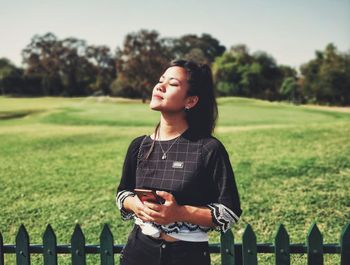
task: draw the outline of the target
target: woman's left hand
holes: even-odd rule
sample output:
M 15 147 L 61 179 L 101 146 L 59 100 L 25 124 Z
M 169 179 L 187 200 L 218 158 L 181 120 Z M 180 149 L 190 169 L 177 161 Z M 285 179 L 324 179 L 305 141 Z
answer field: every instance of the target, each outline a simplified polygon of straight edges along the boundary
M 176 221 L 180 221 L 180 210 L 181 206 L 178 205 L 176 201 L 174 196 L 170 193 L 163 191 L 157 191 L 157 194 L 165 200 L 164 204 L 158 204 L 145 201 L 144 204 L 149 208 L 146 213 L 151 217 L 154 219 L 152 221 L 158 224 L 162 225 L 166 225 L 170 223 L 172 223 Z

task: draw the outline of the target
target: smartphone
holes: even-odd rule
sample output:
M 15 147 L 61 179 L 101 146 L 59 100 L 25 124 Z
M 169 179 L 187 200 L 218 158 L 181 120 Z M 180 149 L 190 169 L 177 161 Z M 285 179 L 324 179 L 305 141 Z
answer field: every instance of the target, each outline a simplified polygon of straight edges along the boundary
M 155 203 L 159 204 L 163 204 L 165 201 L 163 198 L 158 195 L 157 195 L 155 190 L 141 189 L 134 189 L 135 192 L 138 197 L 141 201 L 142 202 L 146 201 Z

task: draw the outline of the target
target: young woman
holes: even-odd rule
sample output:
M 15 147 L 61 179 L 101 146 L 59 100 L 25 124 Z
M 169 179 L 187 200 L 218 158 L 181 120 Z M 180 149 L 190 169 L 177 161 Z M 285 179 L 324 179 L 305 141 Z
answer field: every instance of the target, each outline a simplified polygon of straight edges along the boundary
M 211 230 L 226 231 L 238 220 L 242 212 L 238 192 L 228 154 L 221 142 L 212 136 L 217 118 L 217 107 L 213 87 L 212 74 L 209 66 L 197 64 L 189 61 L 179 60 L 172 62 L 160 78 L 153 90 L 150 108 L 160 112 L 160 121 L 152 135 L 146 135 L 138 137 L 131 142 L 126 155 L 121 180 L 118 188 L 116 200 L 123 220 L 134 219 L 135 225 L 122 252 L 120 261 L 122 265 L 151 265 L 155 264 L 170 265 L 205 265 L 210 264 L 210 257 L 208 249 L 208 237 L 207 233 Z M 155 190 L 158 196 L 164 199 L 163 204 L 140 200 L 135 194 L 134 188 Z

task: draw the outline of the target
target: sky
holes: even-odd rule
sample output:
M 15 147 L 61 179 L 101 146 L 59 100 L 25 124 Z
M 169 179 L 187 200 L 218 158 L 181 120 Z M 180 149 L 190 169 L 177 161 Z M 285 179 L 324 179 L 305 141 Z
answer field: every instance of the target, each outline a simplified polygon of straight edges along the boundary
M 274 57 L 278 64 L 289 65 L 296 68 L 314 58 L 316 50 L 323 50 L 327 44 L 332 42 L 341 51 L 346 52 L 350 51 L 350 0 L 218 0 L 214 1 L 200 0 L 91 0 L 0 0 L 0 57 L 6 57 L 18 66 L 22 63 L 21 52 L 30 42 L 31 38 L 36 34 L 43 35 L 48 32 L 52 32 L 60 39 L 71 37 L 86 40 L 88 45 L 108 45 L 114 53 L 117 46 L 121 47 L 125 36 L 129 33 L 145 29 L 158 31 L 161 37 L 180 37 L 186 34 L 195 34 L 199 36 L 203 33 L 208 33 L 227 48 L 237 44 L 246 44 L 251 52 L 264 51 Z

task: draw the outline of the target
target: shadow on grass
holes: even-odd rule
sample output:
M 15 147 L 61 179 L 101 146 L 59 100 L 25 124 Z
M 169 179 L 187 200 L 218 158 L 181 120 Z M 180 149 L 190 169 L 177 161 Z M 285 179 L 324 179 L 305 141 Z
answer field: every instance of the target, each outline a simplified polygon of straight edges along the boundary
M 35 114 L 37 114 L 44 111 L 42 110 L 23 110 L 19 111 L 0 111 L 0 120 L 5 120 L 16 119 L 23 118 L 30 115 Z

